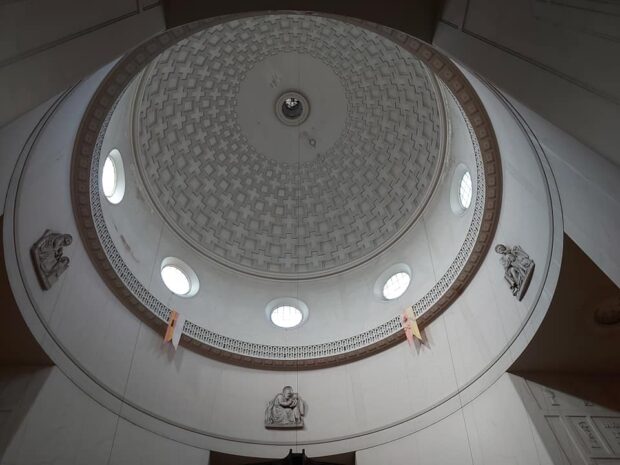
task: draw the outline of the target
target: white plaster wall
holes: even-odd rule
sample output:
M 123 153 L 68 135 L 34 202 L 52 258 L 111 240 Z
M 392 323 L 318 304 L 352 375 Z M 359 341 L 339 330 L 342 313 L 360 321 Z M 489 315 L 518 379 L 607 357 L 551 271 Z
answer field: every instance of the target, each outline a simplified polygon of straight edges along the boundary
M 8 444 L 0 461 L 1 465 L 64 465 L 69 463 L 77 465 L 165 464 L 176 463 L 207 465 L 209 461 L 209 451 L 185 445 L 151 433 L 120 418 L 90 398 L 56 368 L 44 369 L 44 380 L 39 387 L 38 380 L 32 380 L 31 384 L 37 384 L 37 391 L 29 402 L 12 437 L 8 438 Z M 20 378 L 5 385 L 3 390 L 10 388 L 12 384 L 23 385 Z
M 28 139 L 36 130 L 37 125 L 41 119 L 59 97 L 56 96 L 6 126 L 0 130 L 0 215 L 4 214 L 4 204 L 10 180 L 13 174 L 14 168 L 21 153 L 23 148 L 27 145 Z
M 34 334 L 63 370 L 93 397 L 124 418 L 159 434 L 206 449 L 263 456 L 284 454 L 291 445 L 299 444 L 315 456 L 358 449 L 390 441 L 425 427 L 459 408 L 461 399 L 471 400 L 500 375 L 534 332 L 547 307 L 554 288 L 554 275 L 559 269 L 559 255 L 551 256 L 552 245 L 556 251 L 561 230 L 552 226 L 551 201 L 542 167 L 523 132 L 500 101 L 480 83 L 475 83 L 495 125 L 503 157 L 504 201 L 496 241 L 521 244 L 538 264 L 530 289 L 523 302 L 516 302 L 505 285 L 501 268 L 495 255 L 489 254 L 475 278 L 456 303 L 426 329 L 427 345 L 411 349 L 404 343 L 371 358 L 339 367 L 309 372 L 270 372 L 246 369 L 219 363 L 182 348 L 174 354 L 163 346 L 159 336 L 121 305 L 101 281 L 78 239 L 66 251 L 72 262 L 69 269 L 48 293 L 38 287 L 29 258 L 29 247 L 46 228 L 78 235 L 70 207 L 69 170 L 72 143 L 84 108 L 105 70 L 85 81 L 67 97 L 41 133 L 29 154 L 20 159 L 21 177 L 12 177 L 4 233 L 12 284 L 26 320 Z M 307 427 L 298 432 L 265 430 L 262 423 L 265 404 L 284 384 L 292 384 L 308 402 Z M 445 214 L 449 211 L 448 201 L 443 201 Z M 441 195 L 435 208 L 441 212 Z
M 2 458 L 2 464 L 82 463 L 106 463 L 112 442 L 117 416 L 104 409 L 82 392 L 76 389 L 57 369 L 53 368 L 30 406 L 28 412 L 22 419 Z
M 484 465 L 550 465 L 564 463 L 555 460 L 548 451 L 532 422 L 515 386 L 521 379 L 505 374 L 482 394 L 462 409 L 423 430 L 414 434 L 380 446 L 362 450 L 356 452 L 356 464 L 361 465 L 413 463 L 423 465 L 463 465 L 467 464 Z
M 429 465 L 473 464 L 478 465 L 572 465 L 617 464 L 620 456 L 620 440 L 617 436 L 620 420 L 618 413 L 584 400 L 510 374 L 505 374 L 474 400 L 464 405 L 462 409 L 423 430 L 380 446 L 358 450 L 356 454 L 356 464 L 361 465 L 381 463 L 387 465 L 406 463 Z

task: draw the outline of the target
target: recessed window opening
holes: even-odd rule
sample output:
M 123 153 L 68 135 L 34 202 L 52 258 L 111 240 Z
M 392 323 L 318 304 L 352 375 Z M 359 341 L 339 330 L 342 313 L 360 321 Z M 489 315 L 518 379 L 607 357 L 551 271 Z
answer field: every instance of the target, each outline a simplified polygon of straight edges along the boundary
M 474 199 L 474 182 L 475 180 L 468 166 L 463 163 L 459 163 L 454 170 L 450 186 L 450 203 L 453 213 L 457 215 L 464 215 L 470 207 Z
M 272 310 L 270 318 L 273 323 L 277 326 L 283 328 L 292 328 L 297 326 L 301 323 L 303 319 L 303 315 L 301 310 L 293 306 L 285 305 L 280 306 Z
M 286 329 L 298 328 L 307 320 L 309 313 L 309 307 L 302 301 L 295 297 L 279 297 L 269 302 L 265 308 L 265 314 L 267 318 L 271 323 L 279 328 Z
M 383 271 L 376 280 L 373 289 L 373 293 L 378 300 L 385 301 L 389 301 L 397 299 L 402 296 L 408 289 L 411 283 L 412 277 L 412 272 L 410 267 L 405 263 L 396 263 Z
M 471 176 L 469 171 L 466 171 L 463 175 L 460 182 L 459 191 L 459 201 L 462 208 L 465 209 L 469 208 L 472 198 L 473 191 L 472 190 L 472 181 Z
M 109 155 L 105 160 L 102 175 L 102 187 L 104 194 L 109 199 L 113 194 L 116 188 L 117 182 L 117 171 L 114 163 Z
M 401 271 L 392 275 L 383 286 L 383 295 L 385 299 L 389 300 L 393 300 L 403 295 L 409 286 L 411 278 L 409 274 L 403 271 Z
M 178 295 L 185 295 L 189 293 L 190 287 L 190 283 L 189 279 L 185 273 L 177 267 L 169 265 L 162 268 L 161 273 L 162 279 L 169 290 Z
M 194 271 L 185 263 L 179 259 L 172 257 L 168 257 L 162 261 L 161 270 L 161 278 L 167 288 L 173 293 L 179 296 L 186 297 L 191 297 L 197 293 L 199 286 L 198 278 Z
M 120 203 L 124 195 L 125 187 L 125 180 L 123 164 L 121 154 L 117 149 L 112 149 L 104 161 L 101 173 L 101 184 L 102 192 L 110 203 L 115 204 Z

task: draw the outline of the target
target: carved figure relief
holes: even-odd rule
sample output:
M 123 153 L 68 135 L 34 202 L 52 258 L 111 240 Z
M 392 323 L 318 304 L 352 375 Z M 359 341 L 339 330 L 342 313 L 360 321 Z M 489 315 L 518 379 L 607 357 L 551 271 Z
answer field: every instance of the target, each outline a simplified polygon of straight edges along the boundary
M 285 386 L 280 394 L 279 393 L 269 402 L 265 412 L 265 428 L 300 428 L 304 426 L 303 416 L 305 415 L 306 405 L 299 395 L 293 391 L 292 386 Z
M 535 266 L 534 262 L 524 250 L 519 245 L 509 247 L 503 244 L 498 244 L 495 248 L 496 252 L 501 255 L 500 261 L 505 271 L 504 277 L 508 284 L 513 295 L 520 301 L 521 301 L 526 292 L 531 280 Z
M 70 259 L 63 255 L 63 249 L 72 243 L 72 236 L 68 234 L 55 233 L 50 230 L 46 230 L 40 239 L 35 242 L 31 248 L 31 255 L 36 273 L 42 288 L 48 291 L 58 279 L 63 272 L 68 268 Z

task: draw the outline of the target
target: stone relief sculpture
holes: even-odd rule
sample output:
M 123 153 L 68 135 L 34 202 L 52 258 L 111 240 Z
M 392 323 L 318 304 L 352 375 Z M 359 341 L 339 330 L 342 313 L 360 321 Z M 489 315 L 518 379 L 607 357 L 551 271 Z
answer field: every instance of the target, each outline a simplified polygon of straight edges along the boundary
M 305 403 L 298 394 L 294 392 L 291 386 L 285 386 L 282 391 L 276 395 L 274 399 L 269 402 L 265 412 L 265 427 L 270 428 L 300 428 L 304 426 L 303 416 L 305 415 L 306 406 Z
M 68 234 L 55 233 L 50 230 L 46 230 L 40 239 L 35 242 L 31 248 L 31 255 L 34 265 L 35 271 L 41 285 L 44 290 L 49 290 L 58 279 L 63 272 L 68 268 L 70 259 L 63 255 L 63 248 L 69 246 L 72 242 L 72 236 Z
M 535 265 L 534 262 L 524 250 L 519 246 L 508 247 L 503 244 L 498 244 L 495 248 L 496 252 L 501 255 L 500 261 L 505 270 L 505 279 L 508 283 L 513 294 L 520 302 L 526 292 L 532 277 Z

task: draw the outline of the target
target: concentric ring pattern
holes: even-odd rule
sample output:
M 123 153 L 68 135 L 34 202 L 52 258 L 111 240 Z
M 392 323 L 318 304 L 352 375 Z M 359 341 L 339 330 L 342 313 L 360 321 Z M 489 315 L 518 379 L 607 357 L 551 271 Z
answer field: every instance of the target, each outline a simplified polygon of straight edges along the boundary
M 155 207 L 172 228 L 200 253 L 236 270 L 267 277 L 284 279 L 320 276 L 350 268 L 373 257 L 397 240 L 417 219 L 433 191 L 443 160 L 442 102 L 433 76 L 419 59 L 385 37 L 347 23 L 323 17 L 291 14 L 240 18 L 198 32 L 165 50 L 145 73 L 136 113 L 137 160 L 142 181 Z M 238 101 L 243 81 L 257 74 L 250 71 L 268 60 L 281 56 L 284 65 L 301 56 L 320 61 L 340 82 L 346 109 L 341 132 L 311 160 L 301 161 L 296 156 L 292 146 L 290 161 L 256 148 L 239 123 L 238 109 L 248 103 Z M 296 88 L 308 96 L 313 111 L 313 91 L 320 83 L 308 83 L 309 90 Z M 304 137 L 304 124 L 289 129 Z

